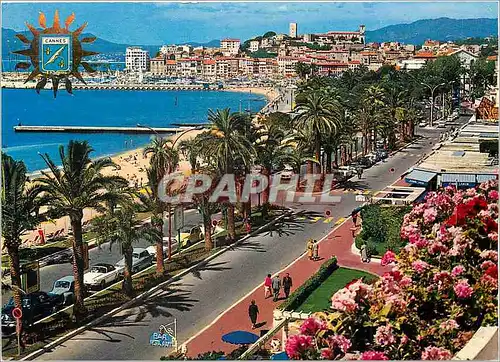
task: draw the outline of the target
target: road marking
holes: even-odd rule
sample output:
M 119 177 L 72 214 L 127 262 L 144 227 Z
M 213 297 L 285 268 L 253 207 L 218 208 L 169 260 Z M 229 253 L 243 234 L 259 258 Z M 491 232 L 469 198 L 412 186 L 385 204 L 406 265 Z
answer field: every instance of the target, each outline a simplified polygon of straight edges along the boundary
M 333 219 L 333 217 L 329 217 L 327 218 L 322 222 L 325 223 L 330 223 Z
M 346 219 L 347 218 L 342 217 L 338 219 L 335 223 L 335 225 L 338 225 L 343 223 Z
M 313 217 L 310 221 L 311 223 L 315 223 L 321 219 L 323 217 Z
M 370 193 L 370 191 L 368 190 L 366 190 L 362 192 L 364 193 L 362 194 L 366 195 Z
M 300 220 L 304 220 L 307 218 L 303 216 L 299 216 L 301 217 L 298 217 L 295 219 Z
M 210 323 L 198 332 L 183 343 L 182 342 L 181 346 L 187 346 L 190 342 L 196 338 L 213 325 L 227 313 L 237 305 L 247 298 L 256 291 L 263 286 L 263 283 L 260 283 L 253 289 L 233 304 L 220 314 Z M 281 274 L 301 259 L 305 254 L 305 252 L 298 257 L 289 264 L 274 274 L 273 276 Z M 329 232 L 322 238 L 320 239 L 318 243 L 323 242 L 329 235 L 337 230 L 346 220 L 345 218 L 342 218 L 337 221 L 336 225 L 340 220 L 344 219 L 344 221 L 342 222 Z

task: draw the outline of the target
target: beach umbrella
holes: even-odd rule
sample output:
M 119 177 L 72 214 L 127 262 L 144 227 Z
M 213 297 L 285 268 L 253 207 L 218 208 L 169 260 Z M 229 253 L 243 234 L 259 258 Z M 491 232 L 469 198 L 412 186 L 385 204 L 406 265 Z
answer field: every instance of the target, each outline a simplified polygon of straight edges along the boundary
M 233 331 L 222 336 L 222 341 L 226 342 L 227 343 L 238 345 L 246 345 L 255 343 L 259 338 L 259 336 L 253 333 L 245 331 Z
M 283 352 L 285 351 L 278 353 L 271 356 L 271 360 L 289 360 L 289 358 L 286 353 L 287 352 Z

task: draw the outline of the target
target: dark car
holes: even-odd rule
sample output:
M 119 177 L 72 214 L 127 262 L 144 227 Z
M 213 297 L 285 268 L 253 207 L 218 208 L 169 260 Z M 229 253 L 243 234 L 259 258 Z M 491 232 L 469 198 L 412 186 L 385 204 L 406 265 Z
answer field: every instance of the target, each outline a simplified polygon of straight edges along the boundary
M 50 295 L 42 291 L 40 291 L 27 294 L 22 296 L 22 323 L 25 325 L 30 325 L 39 320 L 59 310 L 63 303 L 63 299 L 62 295 Z M 14 300 L 12 296 L 9 301 L 2 309 L 1 322 L 2 320 L 2 334 L 9 334 L 15 331 L 16 321 L 12 315 L 12 312 L 15 307 Z

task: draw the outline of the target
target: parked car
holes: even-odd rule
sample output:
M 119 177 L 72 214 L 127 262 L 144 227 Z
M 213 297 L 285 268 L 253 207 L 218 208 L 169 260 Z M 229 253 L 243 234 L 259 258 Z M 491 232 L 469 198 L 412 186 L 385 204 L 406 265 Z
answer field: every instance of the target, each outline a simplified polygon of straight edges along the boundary
M 22 321 L 23 325 L 30 325 L 39 320 L 59 310 L 62 305 L 62 296 L 58 295 L 50 295 L 42 291 L 30 293 L 22 296 L 22 313 L 23 311 Z M 12 296 L 9 301 L 2 309 L 1 319 L 2 325 L 2 334 L 9 334 L 15 332 L 16 321 L 12 315 L 12 312 L 15 307 L 15 303 Z
M 150 253 L 144 248 L 133 248 L 132 257 L 132 273 L 136 273 L 141 270 L 152 265 L 152 257 Z M 123 271 L 125 264 L 125 260 L 124 258 L 115 264 L 115 267 L 119 269 L 121 275 Z
M 163 237 L 163 253 L 164 257 L 168 257 L 168 235 L 167 237 Z M 156 245 L 152 245 L 146 248 L 146 249 L 150 255 L 154 258 L 156 258 Z M 178 247 L 177 246 L 178 242 L 176 237 L 172 237 L 171 242 L 171 249 L 174 250 Z
M 118 280 L 120 276 L 120 270 L 113 265 L 102 263 L 91 266 L 89 271 L 84 274 L 84 283 L 87 289 L 104 289 L 108 285 Z
M 71 263 L 72 261 L 72 253 L 71 249 L 67 249 L 57 253 L 47 258 L 47 264 L 51 265 L 54 264 L 58 264 Z
M 281 180 L 291 180 L 294 174 L 293 168 L 292 167 L 286 166 L 284 170 L 280 172 L 281 176 Z
M 427 122 L 423 121 L 419 123 L 418 126 L 423 128 L 424 127 L 428 126 L 427 125 Z
M 199 225 L 188 224 L 183 227 L 180 231 L 180 239 L 181 247 L 186 247 L 191 245 L 203 239 L 205 237 L 204 236 L 201 229 Z
M 445 128 L 446 126 L 446 122 L 444 121 L 439 121 L 437 124 L 437 128 Z
M 52 296 L 62 296 L 63 300 L 63 305 L 69 305 L 73 302 L 74 294 L 74 276 L 66 276 L 59 279 L 54 282 L 52 290 L 48 294 Z

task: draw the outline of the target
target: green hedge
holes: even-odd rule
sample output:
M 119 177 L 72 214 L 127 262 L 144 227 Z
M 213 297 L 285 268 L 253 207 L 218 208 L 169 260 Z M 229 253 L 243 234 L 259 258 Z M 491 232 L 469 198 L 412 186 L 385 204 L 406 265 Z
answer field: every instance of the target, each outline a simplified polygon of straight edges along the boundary
M 388 250 L 398 251 L 404 244 L 400 236 L 400 232 L 404 216 L 411 210 L 411 206 L 390 206 L 375 204 L 367 205 L 361 210 L 362 230 L 360 234 L 356 237 L 355 244 L 358 249 L 365 243 L 370 254 L 381 256 Z
M 337 258 L 334 256 L 321 265 L 320 269 L 303 284 L 292 293 L 287 300 L 282 303 L 278 308 L 279 310 L 293 311 L 303 303 L 315 289 L 319 287 L 338 267 Z

